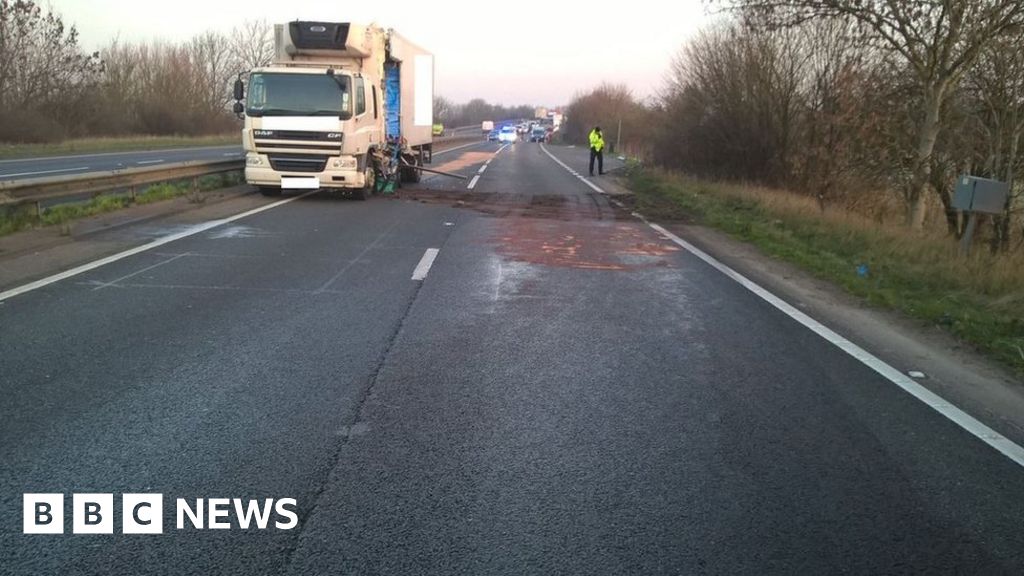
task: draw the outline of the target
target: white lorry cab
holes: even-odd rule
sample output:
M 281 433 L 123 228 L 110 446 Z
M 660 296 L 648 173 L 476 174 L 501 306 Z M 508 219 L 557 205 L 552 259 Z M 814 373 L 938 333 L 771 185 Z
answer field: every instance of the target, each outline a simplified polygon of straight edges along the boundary
M 326 188 L 347 190 L 360 199 L 376 191 L 387 190 L 402 181 L 418 181 L 422 164 L 431 162 L 433 114 L 433 56 L 393 31 L 374 25 L 297 21 L 275 26 L 275 59 L 270 66 L 249 71 L 235 83 L 235 113 L 244 114 L 243 145 L 246 155 L 245 180 L 267 195 L 278 195 L 282 189 L 308 190 Z

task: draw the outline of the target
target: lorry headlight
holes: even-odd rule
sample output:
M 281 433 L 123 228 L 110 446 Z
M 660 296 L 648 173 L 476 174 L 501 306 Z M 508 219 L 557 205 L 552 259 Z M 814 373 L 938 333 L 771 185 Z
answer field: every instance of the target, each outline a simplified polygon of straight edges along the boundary
M 257 155 L 250 155 L 246 157 L 246 164 L 249 166 L 259 166 L 263 164 L 261 157 Z
M 355 169 L 357 166 L 357 162 L 355 157 L 349 156 L 343 156 L 345 157 L 340 157 L 333 160 L 332 165 L 334 168 L 349 169 Z

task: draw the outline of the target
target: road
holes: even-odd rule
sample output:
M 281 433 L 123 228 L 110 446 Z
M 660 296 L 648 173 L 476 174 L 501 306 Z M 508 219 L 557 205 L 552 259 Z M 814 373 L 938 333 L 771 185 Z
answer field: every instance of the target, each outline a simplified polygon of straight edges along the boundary
M 226 146 L 103 153 L 5 160 L 0 160 L 0 181 L 42 178 L 101 172 L 130 168 L 151 166 L 189 161 L 210 161 L 244 157 L 240 145 Z
M 584 172 L 585 150 L 522 143 L 507 147 L 485 142 L 436 159 L 434 167 L 477 179 L 429 178 L 395 198 L 347 201 L 322 193 L 297 198 L 6 299 L 0 306 L 0 508 L 0 574 L 888 574 L 901 573 L 1024 574 L 1024 468 L 677 244 L 617 207 L 569 170 Z M 163 493 L 165 533 L 144 535 L 114 535 L 70 535 L 22 535 L 22 493 L 64 493 L 69 516 L 74 493 Z M 299 520 L 295 529 L 176 530 L 175 498 L 296 498 Z

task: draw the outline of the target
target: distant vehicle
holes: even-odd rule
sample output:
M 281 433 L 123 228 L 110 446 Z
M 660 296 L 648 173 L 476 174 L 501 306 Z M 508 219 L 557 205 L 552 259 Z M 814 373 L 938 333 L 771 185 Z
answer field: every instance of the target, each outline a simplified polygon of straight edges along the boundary
M 483 121 L 482 124 L 482 132 L 485 133 L 495 130 L 494 123 L 493 121 Z
M 497 130 L 491 130 L 488 134 L 488 141 L 499 141 L 499 136 L 500 132 Z
M 502 127 L 498 136 L 498 140 L 501 142 L 510 143 L 515 143 L 518 138 L 517 131 L 515 126 L 505 126 Z
M 548 131 L 542 126 L 536 125 L 532 130 L 529 137 L 529 142 L 540 142 L 542 143 L 548 141 Z
M 445 131 L 443 123 L 435 123 L 432 128 L 432 132 L 433 136 L 443 136 Z

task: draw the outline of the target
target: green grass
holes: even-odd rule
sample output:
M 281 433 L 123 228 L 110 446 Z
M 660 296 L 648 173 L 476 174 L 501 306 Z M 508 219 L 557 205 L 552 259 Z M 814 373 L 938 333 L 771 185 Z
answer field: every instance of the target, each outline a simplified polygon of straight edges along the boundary
M 72 139 L 58 143 L 42 144 L 20 144 L 0 143 L 0 159 L 9 159 L 111 152 L 157 150 L 162 149 L 230 145 L 241 145 L 241 132 L 231 134 L 193 137 L 179 136 L 144 136 Z
M 33 205 L 14 206 L 5 208 L 0 207 L 0 236 L 26 229 L 39 226 L 63 225 L 73 220 L 88 217 L 119 210 L 132 205 L 143 205 L 189 195 L 191 191 L 191 180 L 178 181 L 153 184 L 139 191 L 134 200 L 126 193 L 113 193 L 96 196 L 89 201 L 56 205 L 44 209 L 41 215 L 37 215 Z M 199 191 L 207 191 L 223 188 L 240 184 L 244 179 L 239 171 L 221 174 L 204 176 L 199 179 Z M 197 197 L 194 201 L 201 202 L 203 198 Z
M 877 306 L 897 310 L 932 325 L 938 325 L 993 358 L 1024 374 L 1024 252 L 993 256 L 979 245 L 970 258 L 959 258 L 955 241 L 940 234 L 915 233 L 898 226 L 886 226 L 835 208 L 822 213 L 812 199 L 787 192 L 743 185 L 706 182 L 656 170 L 634 168 L 629 173 L 630 185 L 636 195 L 636 210 L 651 218 L 691 221 L 717 228 L 835 284 Z M 856 270 L 866 264 L 869 273 L 863 277 Z

